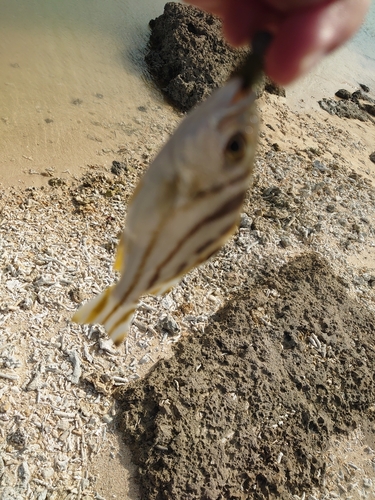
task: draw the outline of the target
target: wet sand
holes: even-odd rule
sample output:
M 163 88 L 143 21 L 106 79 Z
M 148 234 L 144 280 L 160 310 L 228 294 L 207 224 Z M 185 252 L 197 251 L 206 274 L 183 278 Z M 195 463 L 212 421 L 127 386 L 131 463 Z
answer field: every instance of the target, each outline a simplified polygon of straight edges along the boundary
M 82 175 L 89 165 L 108 167 L 121 146 L 130 148 L 137 145 L 143 130 L 143 117 L 146 112 L 151 120 L 157 121 L 160 112 L 174 114 L 163 105 L 163 99 L 150 83 L 143 59 L 143 54 L 148 37 L 148 21 L 162 9 L 162 2 L 142 6 L 133 1 L 121 2 L 111 0 L 105 8 L 100 2 L 91 4 L 88 17 L 86 1 L 57 3 L 41 1 L 9 6 L 6 2 L 0 3 L 1 16 L 0 55 L 1 82 L 0 110 L 0 175 L 3 185 L 43 185 L 41 174 L 51 173 L 68 179 L 70 175 Z M 140 141 L 147 142 L 147 136 L 143 136 Z

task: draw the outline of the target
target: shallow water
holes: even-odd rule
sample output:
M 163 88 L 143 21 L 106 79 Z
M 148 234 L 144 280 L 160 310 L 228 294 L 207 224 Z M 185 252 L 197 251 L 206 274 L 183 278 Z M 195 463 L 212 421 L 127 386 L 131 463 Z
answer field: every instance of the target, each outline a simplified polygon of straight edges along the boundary
M 48 168 L 60 173 L 64 168 L 74 170 L 87 164 L 104 161 L 100 156 L 101 149 L 116 149 L 121 142 L 121 133 L 125 123 L 138 118 L 140 106 L 149 113 L 157 113 L 157 104 L 162 104 L 162 98 L 148 82 L 143 56 L 148 37 L 148 21 L 162 13 L 165 0 L 146 2 L 134 0 L 19 0 L 15 2 L 0 0 L 0 152 L 0 167 L 4 184 L 13 183 L 30 171 L 38 171 Z
M 165 104 L 161 95 L 149 82 L 143 56 L 149 33 L 148 21 L 162 13 L 165 0 L 142 1 L 136 0 L 19 0 L 0 0 L 0 182 L 8 186 L 17 183 L 38 184 L 46 181 L 34 173 L 48 170 L 56 175 L 78 174 L 88 165 L 109 165 L 123 145 L 130 147 L 137 142 L 141 147 L 148 138 L 148 124 L 157 123 L 162 114 L 164 121 L 175 117 L 171 109 Z M 354 90 L 361 83 L 365 83 L 375 90 L 375 6 L 374 1 L 365 25 L 351 43 L 326 60 L 307 77 L 288 90 L 288 102 L 294 109 L 315 106 L 318 98 L 329 96 L 341 86 Z

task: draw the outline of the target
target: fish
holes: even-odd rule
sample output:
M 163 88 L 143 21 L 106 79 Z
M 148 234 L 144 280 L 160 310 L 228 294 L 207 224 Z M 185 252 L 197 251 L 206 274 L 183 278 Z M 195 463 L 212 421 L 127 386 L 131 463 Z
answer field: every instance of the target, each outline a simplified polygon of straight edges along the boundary
M 113 269 L 121 273 L 120 280 L 93 299 L 81 306 L 72 318 L 75 323 L 102 324 L 115 345 L 119 345 L 125 338 L 134 312 L 140 297 L 147 294 L 161 295 L 178 283 L 182 276 L 214 255 L 235 231 L 243 202 L 253 174 L 254 159 L 258 137 L 259 120 L 255 102 L 256 96 L 255 83 L 261 72 L 263 48 L 253 51 L 248 60 L 222 88 L 218 89 L 204 102 L 187 115 L 166 144 L 157 155 L 140 181 L 129 203 L 125 229 L 121 236 Z

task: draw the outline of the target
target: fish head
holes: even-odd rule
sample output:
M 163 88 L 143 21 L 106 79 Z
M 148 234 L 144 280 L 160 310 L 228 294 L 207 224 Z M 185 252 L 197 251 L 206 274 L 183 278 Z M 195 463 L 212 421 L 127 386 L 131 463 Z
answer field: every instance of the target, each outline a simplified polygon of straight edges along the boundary
M 173 155 L 181 160 L 175 163 L 182 190 L 186 190 L 189 197 L 197 193 L 205 192 L 239 177 L 250 177 L 253 170 L 253 165 L 258 136 L 258 130 L 259 120 L 255 102 L 256 96 L 255 92 L 251 87 L 247 88 L 240 77 L 234 77 L 223 87 L 215 91 L 207 100 L 186 117 L 180 126 L 175 137 L 179 149 Z
M 222 175 L 232 177 L 237 177 L 240 172 L 251 174 L 253 168 L 253 164 L 258 138 L 259 119 L 255 102 L 256 96 L 255 91 L 250 88 L 243 87 L 241 78 L 233 78 L 224 89 L 225 93 L 228 100 L 225 107 L 221 113 L 218 112 L 212 125 L 214 139 L 221 156 L 219 171 Z

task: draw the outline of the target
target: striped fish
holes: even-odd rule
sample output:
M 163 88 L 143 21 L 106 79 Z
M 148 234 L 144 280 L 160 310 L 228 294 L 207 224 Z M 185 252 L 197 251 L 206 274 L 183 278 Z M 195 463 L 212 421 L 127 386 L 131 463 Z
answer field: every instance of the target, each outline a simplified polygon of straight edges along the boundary
M 205 261 L 217 251 L 235 230 L 244 198 L 253 170 L 254 157 L 258 135 L 258 121 L 253 84 L 256 75 L 249 75 L 253 70 L 251 61 L 222 88 L 213 93 L 211 97 L 187 116 L 154 160 L 138 185 L 129 205 L 125 229 L 120 240 L 114 267 L 121 275 L 119 282 L 107 289 L 100 295 L 82 306 L 73 317 L 73 321 L 80 323 L 97 323 L 102 324 L 116 345 L 120 344 L 126 335 L 131 318 L 140 296 L 146 294 L 162 294 L 178 282 L 182 275 Z

